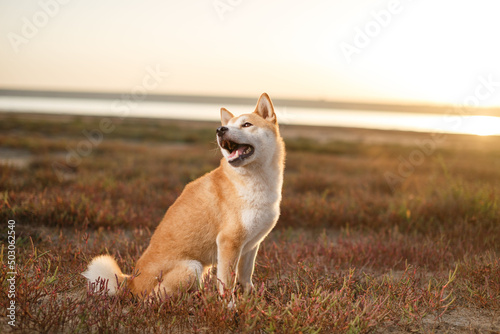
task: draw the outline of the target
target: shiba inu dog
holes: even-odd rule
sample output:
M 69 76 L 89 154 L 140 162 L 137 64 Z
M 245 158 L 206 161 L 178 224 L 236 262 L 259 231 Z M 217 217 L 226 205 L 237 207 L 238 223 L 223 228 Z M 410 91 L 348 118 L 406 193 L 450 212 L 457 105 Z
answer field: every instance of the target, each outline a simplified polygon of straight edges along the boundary
M 136 264 L 133 276 L 123 274 L 114 259 L 108 255 L 100 256 L 93 259 L 83 274 L 91 283 L 108 280 L 108 294 L 114 294 L 120 285 L 125 284 L 135 296 L 144 297 L 153 293 L 169 294 L 178 290 L 180 286 L 194 288 L 211 266 L 217 265 L 218 289 L 222 295 L 227 288 L 232 291 L 235 283 L 233 273 L 246 292 L 253 288 L 252 278 L 256 256 L 260 244 L 273 228 L 279 218 L 284 167 L 285 151 L 273 105 L 268 95 L 264 92 L 259 99 L 254 112 L 236 117 L 226 109 L 221 109 L 221 125 L 216 131 L 216 137 L 223 156 L 219 167 L 187 185 L 179 197 L 168 210 L 153 235 L 149 245 Z

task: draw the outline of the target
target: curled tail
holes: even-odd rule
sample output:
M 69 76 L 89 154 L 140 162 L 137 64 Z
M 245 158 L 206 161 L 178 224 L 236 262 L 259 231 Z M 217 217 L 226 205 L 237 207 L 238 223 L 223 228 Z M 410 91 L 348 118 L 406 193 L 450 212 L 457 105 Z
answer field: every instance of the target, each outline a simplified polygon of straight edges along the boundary
M 93 258 L 86 271 L 81 274 L 89 281 L 90 290 L 95 293 L 107 291 L 109 295 L 115 294 L 119 286 L 130 276 L 123 274 L 115 260 L 110 255 L 104 255 Z

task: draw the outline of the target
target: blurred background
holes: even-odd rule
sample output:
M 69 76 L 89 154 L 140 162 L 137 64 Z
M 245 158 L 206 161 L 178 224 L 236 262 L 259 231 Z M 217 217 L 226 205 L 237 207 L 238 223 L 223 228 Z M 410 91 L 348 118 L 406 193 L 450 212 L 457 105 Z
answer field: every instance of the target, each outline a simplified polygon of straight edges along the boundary
M 282 123 L 493 135 L 500 135 L 500 45 L 496 36 L 500 26 L 497 16 L 500 5 L 494 0 L 465 1 L 355 0 L 321 1 L 205 0 L 201 1 L 61 0 L 14 1 L 0 0 L 0 112 L 31 112 L 215 120 L 219 117 L 219 108 L 225 106 L 235 113 L 248 112 L 262 92 L 267 92 L 274 101 Z

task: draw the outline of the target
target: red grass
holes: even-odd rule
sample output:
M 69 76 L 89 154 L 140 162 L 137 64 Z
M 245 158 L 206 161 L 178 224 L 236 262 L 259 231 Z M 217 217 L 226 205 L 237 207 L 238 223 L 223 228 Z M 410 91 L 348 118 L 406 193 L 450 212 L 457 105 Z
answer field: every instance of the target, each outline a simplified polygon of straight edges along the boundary
M 127 129 L 133 129 L 132 138 L 124 130 L 107 139 L 60 181 L 52 168 L 54 162 L 64 163 L 65 146 L 73 147 L 81 140 L 79 127 L 91 127 L 91 123 L 79 122 L 66 124 L 64 144 L 50 137 L 62 126 L 56 122 L 37 123 L 38 134 L 23 133 L 35 122 L 17 120 L 11 129 L 3 123 L 0 146 L 32 152 L 27 169 L 0 165 L 0 221 L 16 220 L 16 328 L 1 325 L 6 329 L 22 332 L 208 332 L 359 333 L 393 331 L 445 332 L 461 326 L 443 321 L 456 310 L 483 309 L 491 314 L 481 329 L 498 330 L 495 314 L 500 313 L 500 224 L 498 212 L 500 177 L 498 143 L 474 152 L 451 147 L 438 150 L 393 192 L 384 179 L 384 172 L 397 170 L 398 155 L 407 155 L 411 147 L 379 144 L 333 143 L 320 144 L 294 139 L 287 139 L 288 151 L 281 219 L 259 251 L 254 279 L 255 290 L 250 296 L 237 291 L 234 308 L 228 307 L 232 296 L 219 297 L 213 275 L 207 278 L 198 292 L 183 292 L 147 303 L 133 300 L 125 290 L 113 297 L 86 294 L 84 278 L 79 275 L 93 256 L 105 253 L 114 255 L 125 272 L 131 272 L 135 262 L 143 252 L 156 225 L 187 182 L 214 168 L 220 157 L 212 141 L 213 132 L 199 126 L 194 130 L 183 123 L 170 123 L 168 136 L 147 122 L 125 123 Z M 7 287 L 6 237 L 4 233 L 2 241 L 1 287 Z M 5 288 L 0 294 L 1 309 L 5 310 L 10 300 Z M 191 144 L 163 143 L 179 137 Z

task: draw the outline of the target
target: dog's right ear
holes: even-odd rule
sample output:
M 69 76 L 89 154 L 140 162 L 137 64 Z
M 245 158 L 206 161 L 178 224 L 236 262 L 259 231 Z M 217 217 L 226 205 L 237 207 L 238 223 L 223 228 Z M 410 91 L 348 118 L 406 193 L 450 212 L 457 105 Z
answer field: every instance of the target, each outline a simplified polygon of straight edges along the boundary
M 221 108 L 221 122 L 223 126 L 227 125 L 229 121 L 233 118 L 234 118 L 234 115 L 226 109 L 225 108 Z

